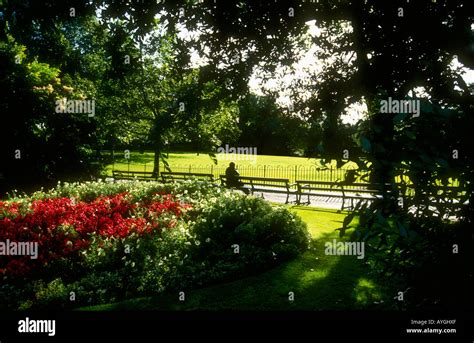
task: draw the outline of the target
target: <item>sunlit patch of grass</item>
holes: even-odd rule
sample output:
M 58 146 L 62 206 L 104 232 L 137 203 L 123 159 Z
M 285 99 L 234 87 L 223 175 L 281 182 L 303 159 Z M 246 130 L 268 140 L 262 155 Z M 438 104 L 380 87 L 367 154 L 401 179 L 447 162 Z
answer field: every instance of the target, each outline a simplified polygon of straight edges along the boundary
M 295 168 L 298 168 L 298 179 L 313 179 L 316 177 L 323 180 L 329 180 L 343 177 L 341 172 L 337 178 L 329 169 L 323 170 L 319 170 L 316 175 L 316 169 L 323 167 L 322 160 L 313 158 L 286 156 L 262 155 L 258 155 L 255 161 L 238 159 L 234 161 L 241 174 L 246 176 L 271 177 L 284 177 L 289 178 L 291 182 L 295 182 Z M 177 172 L 190 172 L 213 173 L 217 178 L 219 174 L 223 174 L 225 169 L 229 165 L 230 160 L 217 159 L 217 166 L 207 153 L 199 153 L 176 152 L 169 153 L 167 161 L 172 171 Z M 135 151 L 131 151 L 128 159 L 125 158 L 124 151 L 116 151 L 114 161 L 105 167 L 105 171 L 107 175 L 112 176 L 112 170 L 123 170 L 147 172 L 152 172 L 154 167 L 154 154 L 150 151 L 146 151 L 142 153 Z M 344 167 L 346 169 L 351 169 L 358 168 L 356 164 L 352 162 L 348 162 Z M 335 159 L 330 163 L 324 165 L 335 170 L 337 165 Z M 165 171 L 165 166 L 161 161 L 160 166 L 160 171 Z M 266 172 L 263 170 L 266 165 Z
M 377 304 L 383 301 L 381 292 L 378 286 L 373 281 L 366 278 L 360 278 L 358 281 L 356 286 L 353 291 L 355 299 L 357 304 L 361 306 L 375 304 Z
M 325 254 L 324 243 L 333 239 L 340 240 L 338 228 L 342 226 L 342 222 L 347 213 L 341 213 L 337 211 L 300 206 L 287 206 L 304 219 L 313 238 L 310 249 L 298 257 L 262 274 L 227 283 L 214 285 L 200 289 L 186 290 L 186 302 L 180 302 L 176 292 L 151 297 L 132 299 L 116 303 L 83 308 L 87 310 L 242 310 L 346 310 L 367 308 L 374 309 L 389 309 L 393 285 L 387 285 L 375 278 L 366 264 L 355 256 L 334 256 Z M 289 301 L 289 292 L 294 292 L 294 301 Z

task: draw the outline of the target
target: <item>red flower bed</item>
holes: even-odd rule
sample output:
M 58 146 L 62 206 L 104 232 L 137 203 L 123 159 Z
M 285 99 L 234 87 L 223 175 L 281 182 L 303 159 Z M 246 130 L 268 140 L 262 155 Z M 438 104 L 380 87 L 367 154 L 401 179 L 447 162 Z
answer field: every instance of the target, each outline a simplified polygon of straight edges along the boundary
M 24 275 L 36 267 L 49 264 L 49 262 L 60 258 L 78 256 L 78 252 L 89 247 L 91 235 L 95 233 L 104 238 L 110 237 L 123 238 L 134 232 L 138 234 L 157 232 L 162 229 L 174 226 L 174 220 L 163 220 L 163 214 L 168 213 L 180 217 L 183 208 L 188 207 L 174 200 L 171 195 L 163 195 L 161 201 L 149 201 L 137 203 L 131 203 L 129 193 L 122 193 L 111 196 L 100 197 L 89 203 L 69 198 L 59 198 L 39 200 L 34 200 L 28 205 L 12 202 L 0 202 L 0 242 L 38 242 L 38 254 L 37 259 L 33 259 L 29 256 L 0 256 L 0 274 Z

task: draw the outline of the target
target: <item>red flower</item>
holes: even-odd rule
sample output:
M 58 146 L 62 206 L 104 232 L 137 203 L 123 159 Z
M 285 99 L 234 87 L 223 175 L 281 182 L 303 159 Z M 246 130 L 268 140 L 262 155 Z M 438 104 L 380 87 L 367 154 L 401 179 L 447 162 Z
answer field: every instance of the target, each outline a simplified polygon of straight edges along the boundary
M 101 196 L 89 203 L 69 198 L 60 198 L 37 200 L 33 200 L 25 214 L 20 213 L 21 204 L 13 202 L 0 202 L 0 241 L 8 240 L 15 242 L 27 241 L 38 242 L 38 258 L 33 260 L 28 256 L 0 256 L 0 274 L 23 275 L 35 270 L 56 259 L 78 256 L 80 251 L 86 249 L 90 246 L 91 234 L 96 233 L 105 238 L 110 237 L 123 238 L 134 232 L 141 234 L 159 233 L 161 228 L 176 226 L 176 220 L 167 221 L 162 219 L 163 213 L 171 213 L 177 216 L 182 214 L 181 209 L 189 207 L 173 200 L 172 194 L 161 194 L 163 201 L 151 201 L 134 204 L 130 202 L 128 193 L 122 193 L 111 196 Z

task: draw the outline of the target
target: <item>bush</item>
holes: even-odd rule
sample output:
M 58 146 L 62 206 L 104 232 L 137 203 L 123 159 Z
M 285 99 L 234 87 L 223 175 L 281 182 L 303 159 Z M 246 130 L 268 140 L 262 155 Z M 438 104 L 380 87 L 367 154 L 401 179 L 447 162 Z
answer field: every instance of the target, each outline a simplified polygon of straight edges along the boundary
M 269 268 L 277 264 L 294 257 L 306 249 L 310 241 L 309 233 L 304 222 L 294 214 L 283 208 L 273 209 L 269 203 L 259 198 L 249 197 L 238 195 L 225 195 L 217 198 L 201 209 L 201 212 L 190 229 L 193 240 L 188 261 L 192 261 L 190 269 L 196 268 L 187 275 L 202 275 L 199 280 L 200 284 L 209 282 L 215 279 L 228 279 L 250 275 Z
M 474 287 L 474 269 L 471 262 L 474 258 L 474 242 L 472 234 L 472 225 L 463 220 L 453 221 L 443 219 L 438 216 L 426 217 L 417 217 L 411 214 L 397 213 L 391 213 L 387 217 L 383 216 L 381 210 L 375 207 L 363 207 L 360 212 L 359 223 L 354 233 L 354 239 L 363 239 L 366 243 L 366 254 L 369 263 L 376 271 L 393 280 L 398 280 L 401 290 L 405 291 L 405 301 L 399 305 L 407 309 L 417 308 L 422 306 L 426 309 L 435 308 L 440 305 L 452 308 L 464 308 L 472 305 L 470 290 Z
M 4 282 L 0 288 L 0 302 L 6 308 L 20 308 L 77 307 L 160 293 L 167 290 L 194 287 L 247 276 L 262 271 L 291 258 L 305 250 L 309 243 L 309 234 L 302 220 L 284 208 L 275 209 L 264 200 L 227 191 L 204 182 L 188 181 L 183 183 L 166 185 L 146 182 L 63 184 L 47 192 L 36 192 L 30 197 L 18 196 L 6 202 L 0 202 L 0 239 L 40 241 L 40 259 L 32 260 L 27 257 L 4 256 L 0 258 L 0 271 Z M 69 298 L 74 294 L 74 302 Z

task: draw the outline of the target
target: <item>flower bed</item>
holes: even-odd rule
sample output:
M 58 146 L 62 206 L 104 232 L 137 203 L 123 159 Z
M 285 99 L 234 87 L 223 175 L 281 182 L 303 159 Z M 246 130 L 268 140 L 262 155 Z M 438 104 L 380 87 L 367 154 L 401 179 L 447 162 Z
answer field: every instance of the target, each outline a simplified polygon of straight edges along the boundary
M 125 192 L 110 196 L 101 196 L 89 203 L 71 198 L 58 198 L 34 200 L 30 203 L 8 202 L 0 202 L 0 241 L 25 242 L 34 242 L 38 244 L 38 255 L 33 259 L 28 256 L 1 256 L 0 275 L 9 275 L 24 276 L 33 272 L 41 273 L 43 268 L 53 261 L 62 258 L 75 258 L 82 251 L 89 247 L 93 239 L 124 238 L 133 233 L 140 235 L 147 234 L 175 226 L 175 221 L 168 218 L 165 214 L 172 214 L 179 217 L 184 209 L 189 207 L 173 200 L 172 195 L 164 195 L 162 199 L 135 203 L 131 202 L 129 194 Z
M 86 304 L 95 304 L 163 292 L 168 290 L 185 289 L 254 274 L 295 256 L 307 247 L 309 240 L 307 229 L 301 219 L 283 208 L 274 209 L 264 200 L 226 191 L 207 183 L 190 181 L 172 185 L 144 182 L 63 184 L 47 192 L 37 192 L 29 196 L 16 196 L 7 201 L 0 202 L 0 242 L 34 242 L 38 248 L 37 256 L 0 256 L 0 278 L 4 279 L 0 287 L 0 307 L 13 308 L 33 308 L 74 307 Z

